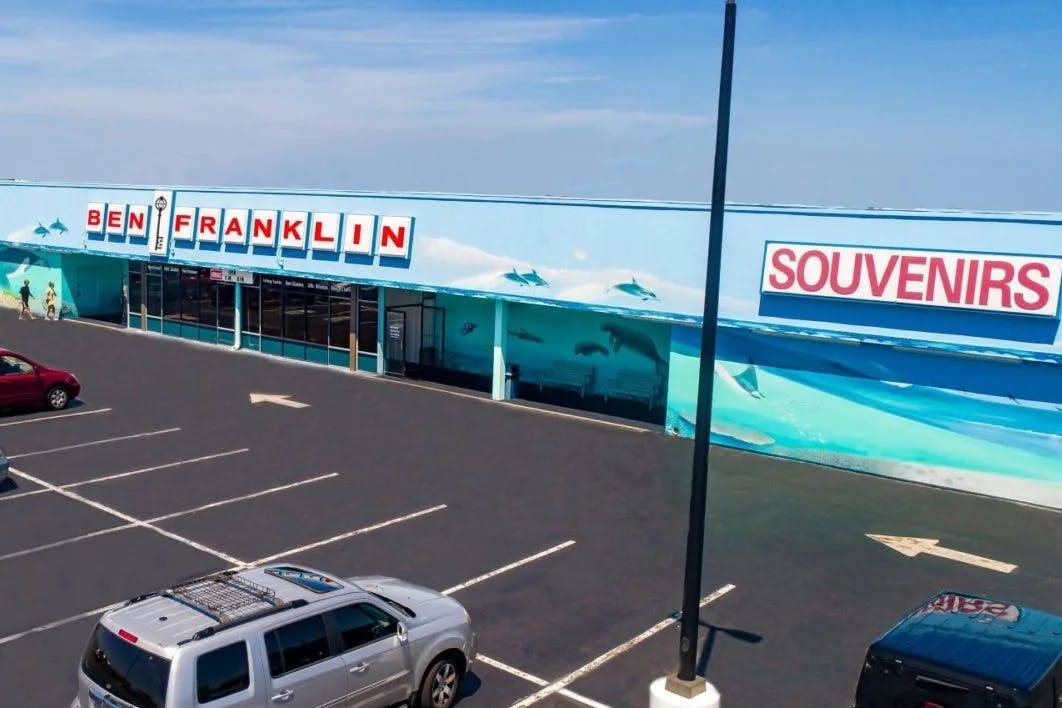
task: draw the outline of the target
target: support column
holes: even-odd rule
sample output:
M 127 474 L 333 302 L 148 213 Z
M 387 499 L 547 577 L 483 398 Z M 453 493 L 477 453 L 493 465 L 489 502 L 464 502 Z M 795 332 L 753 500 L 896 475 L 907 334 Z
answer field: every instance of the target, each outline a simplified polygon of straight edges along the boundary
M 242 325 L 243 321 L 242 302 L 242 283 L 236 282 L 234 286 L 234 318 L 233 322 L 234 330 L 234 340 L 233 349 L 236 350 L 240 349 L 242 344 Z
M 508 302 L 501 300 L 495 300 L 492 382 L 492 400 L 506 400 L 505 382 L 507 343 L 507 328 Z
M 349 335 L 349 367 L 351 371 L 358 371 L 358 352 L 357 335 L 360 312 L 358 304 L 358 300 L 360 296 L 358 284 L 351 284 L 350 295 L 350 312 L 349 321 L 351 324 Z
M 147 331 L 147 309 L 148 275 L 146 262 L 140 261 L 140 279 L 141 283 L 140 290 L 140 302 L 138 302 L 140 314 L 140 326 L 143 331 Z
M 377 339 L 377 373 L 382 375 L 386 373 L 386 324 L 385 289 L 382 285 L 378 287 L 378 310 Z

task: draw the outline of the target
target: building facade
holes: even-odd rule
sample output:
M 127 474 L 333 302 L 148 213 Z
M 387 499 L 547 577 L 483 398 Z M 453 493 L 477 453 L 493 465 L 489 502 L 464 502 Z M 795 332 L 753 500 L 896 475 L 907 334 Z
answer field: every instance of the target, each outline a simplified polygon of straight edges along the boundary
M 25 280 L 40 302 L 48 281 L 56 284 L 64 316 L 109 317 L 141 330 L 363 372 L 419 377 L 488 392 L 495 398 L 520 397 L 645 421 L 679 437 L 693 435 L 709 207 L 705 205 L 443 195 L 53 184 L 10 182 L 0 184 L 0 297 L 13 306 Z M 714 442 L 754 451 L 1062 508 L 1062 356 L 1058 312 L 1062 272 L 1062 215 L 868 210 L 728 205 L 725 223 L 713 428 Z

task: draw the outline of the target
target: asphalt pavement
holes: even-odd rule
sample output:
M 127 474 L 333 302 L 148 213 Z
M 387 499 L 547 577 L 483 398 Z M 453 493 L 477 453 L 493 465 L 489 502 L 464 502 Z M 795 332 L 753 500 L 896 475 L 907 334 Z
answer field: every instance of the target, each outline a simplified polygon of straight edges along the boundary
M 6 315 L 0 345 L 77 373 L 84 386 L 83 398 L 61 414 L 18 410 L 0 417 L 0 439 L 19 474 L 0 494 L 0 683 L 24 705 L 67 705 L 73 694 L 77 660 L 98 608 L 194 574 L 277 556 L 342 575 L 383 573 L 448 590 L 472 613 L 484 658 L 466 683 L 460 706 L 509 707 L 544 689 L 536 705 L 645 706 L 649 681 L 676 666 L 681 589 L 692 444 L 660 433 L 490 400 L 475 392 L 435 392 L 422 386 L 77 322 L 16 321 L 14 311 Z M 1062 614 L 1062 515 L 1054 511 L 714 447 L 702 595 L 733 586 L 703 609 L 702 667 L 729 705 L 848 706 L 866 646 L 908 610 L 943 587 L 984 594 Z M 932 556 L 906 557 L 866 537 L 867 533 L 940 539 L 940 545 L 1018 565 L 1010 574 Z M 308 407 L 249 402 L 250 393 L 283 394 Z

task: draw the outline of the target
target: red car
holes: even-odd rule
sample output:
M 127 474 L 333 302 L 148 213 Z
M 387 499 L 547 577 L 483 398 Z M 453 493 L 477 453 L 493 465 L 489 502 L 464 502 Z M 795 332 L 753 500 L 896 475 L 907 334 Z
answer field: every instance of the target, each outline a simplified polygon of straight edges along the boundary
M 0 408 L 13 408 L 25 406 L 42 406 L 55 410 L 63 409 L 80 394 L 81 388 L 79 381 L 72 373 L 42 365 L 24 356 L 8 350 L 0 348 Z

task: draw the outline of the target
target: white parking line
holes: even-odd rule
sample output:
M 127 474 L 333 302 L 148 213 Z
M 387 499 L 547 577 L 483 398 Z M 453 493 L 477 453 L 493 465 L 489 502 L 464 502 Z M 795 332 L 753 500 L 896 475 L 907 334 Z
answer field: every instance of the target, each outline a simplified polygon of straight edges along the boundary
M 15 421 L 10 422 L 0 423 L 0 427 L 5 427 L 56 420 L 65 418 L 105 413 L 112 411 L 112 408 L 103 408 L 89 411 L 42 416 L 34 418 Z
M 466 588 L 521 566 L 539 559 L 575 544 L 575 540 L 569 540 L 565 542 L 497 569 L 464 582 L 442 591 L 442 593 L 448 595 Z
M 245 565 L 242 561 L 225 553 L 143 521 L 98 502 L 89 499 L 69 490 L 64 489 L 16 469 L 11 468 L 9 473 L 23 478 L 47 488 L 59 494 L 80 502 L 140 527 L 149 529 L 161 535 L 226 561 L 231 564 L 239 566 Z
M 0 496 L 0 501 L 10 500 L 24 497 L 44 493 L 52 491 L 48 489 L 38 489 L 19 493 L 8 496 Z
M 62 489 L 69 489 L 91 484 L 123 478 L 149 472 L 205 461 L 247 452 L 250 448 L 242 448 L 164 464 L 110 475 L 72 483 L 61 485 Z
M 286 551 L 261 558 L 249 563 L 238 564 L 240 568 L 255 566 L 273 561 L 283 557 L 292 555 L 367 533 L 382 528 L 399 523 L 447 508 L 447 504 L 442 504 L 359 529 L 341 534 L 313 543 L 290 549 Z
M 148 519 L 144 522 L 150 524 L 165 520 L 196 513 L 201 511 L 247 500 L 338 476 L 338 473 L 331 473 L 301 481 L 206 504 L 201 506 Z M 63 546 L 115 532 L 138 527 L 134 522 L 122 525 L 110 527 L 93 532 L 5 554 L 0 556 L 1 561 Z
M 64 446 L 56 448 L 12 455 L 7 458 L 10 460 L 20 459 L 26 457 L 46 454 L 115 442 L 164 434 L 178 431 L 182 428 L 176 427 L 136 434 L 129 435 Z
M 124 601 L 91 610 L 58 620 L 17 633 L 0 638 L 0 645 L 14 641 L 30 635 L 55 628 L 86 618 L 102 614 L 110 610 L 115 609 L 125 604 Z
M 479 654 L 476 658 L 476 662 L 480 662 L 542 687 L 548 686 L 549 682 L 539 677 L 527 673 L 496 660 L 490 657 Z M 594 708 L 610 708 L 608 705 L 583 696 L 567 689 L 562 689 L 556 693 L 582 704 Z
M 631 649 L 638 644 L 670 626 L 677 621 L 674 617 L 669 617 L 628 641 L 599 656 L 585 665 L 543 688 L 537 692 L 513 704 L 509 708 L 524 708 L 562 690 L 572 683 L 593 671 L 617 656 Z M 721 597 L 735 588 L 731 583 L 720 588 L 704 598 L 699 602 L 699 607 L 703 607 Z

